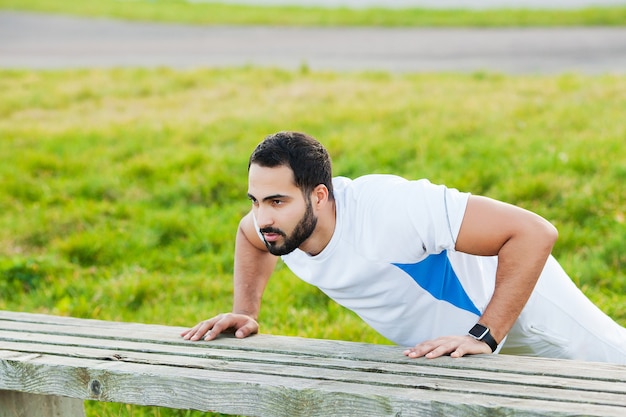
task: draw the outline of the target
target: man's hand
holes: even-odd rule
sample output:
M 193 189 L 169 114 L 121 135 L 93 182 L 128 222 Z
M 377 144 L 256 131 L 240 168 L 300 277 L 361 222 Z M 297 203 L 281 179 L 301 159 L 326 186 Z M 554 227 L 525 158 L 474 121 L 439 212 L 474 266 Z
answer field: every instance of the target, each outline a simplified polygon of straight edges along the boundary
M 404 351 L 404 355 L 412 358 L 425 357 L 431 359 L 446 355 L 456 358 L 472 354 L 492 353 L 491 349 L 487 343 L 477 340 L 470 336 L 446 336 L 421 343 Z
M 231 313 L 221 314 L 210 319 L 201 322 L 192 328 L 181 333 L 181 336 L 186 340 L 195 341 L 200 340 L 204 335 L 204 340 L 213 340 L 223 332 L 232 330 L 237 338 L 244 338 L 252 334 L 258 333 L 259 327 L 258 322 L 248 315 Z

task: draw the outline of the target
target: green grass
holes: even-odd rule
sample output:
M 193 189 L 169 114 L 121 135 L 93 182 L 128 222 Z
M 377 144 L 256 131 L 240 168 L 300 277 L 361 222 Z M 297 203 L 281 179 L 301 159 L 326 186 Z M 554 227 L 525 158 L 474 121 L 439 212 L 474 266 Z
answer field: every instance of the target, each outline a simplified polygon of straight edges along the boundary
M 226 70 L 136 70 L 0 71 L 0 309 L 56 314 L 103 319 L 190 326 L 211 315 L 231 309 L 234 232 L 240 216 L 248 210 L 246 168 L 248 154 L 266 134 L 285 129 L 307 131 L 326 144 L 334 158 L 335 174 L 353 176 L 374 172 L 421 178 L 508 201 L 538 212 L 556 225 L 561 235 L 554 252 L 584 292 L 622 325 L 626 325 L 626 224 L 625 219 L 626 183 L 626 76 L 505 76 L 491 73 L 398 75 L 372 72 L 341 73 L 242 68 Z M 263 333 L 387 343 L 350 313 L 333 303 L 317 290 L 298 280 L 282 264 L 268 287 L 261 318 Z M 197 416 L 192 412 L 89 402 L 89 416 Z
M 318 26 L 433 26 L 484 27 L 529 26 L 622 26 L 626 24 L 626 6 L 608 7 L 594 7 L 572 10 L 537 10 L 515 9 L 475 10 L 393 9 L 372 8 L 366 9 L 350 9 L 346 8 L 328 9 L 311 7 L 279 6 L 269 7 L 237 5 L 228 5 L 216 3 L 191 3 L 183 0 L 0 0 L 0 9 L 22 10 L 139 20 L 201 24 L 240 24 Z

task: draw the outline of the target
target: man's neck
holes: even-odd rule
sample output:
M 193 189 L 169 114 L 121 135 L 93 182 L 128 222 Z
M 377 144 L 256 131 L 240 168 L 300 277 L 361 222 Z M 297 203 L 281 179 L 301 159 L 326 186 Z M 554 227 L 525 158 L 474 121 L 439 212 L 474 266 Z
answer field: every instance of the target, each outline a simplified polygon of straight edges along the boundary
M 334 200 L 330 200 L 318 216 L 318 221 L 314 233 L 301 245 L 299 249 L 311 256 L 315 256 L 322 252 L 330 242 L 334 233 L 336 224 L 336 204 Z

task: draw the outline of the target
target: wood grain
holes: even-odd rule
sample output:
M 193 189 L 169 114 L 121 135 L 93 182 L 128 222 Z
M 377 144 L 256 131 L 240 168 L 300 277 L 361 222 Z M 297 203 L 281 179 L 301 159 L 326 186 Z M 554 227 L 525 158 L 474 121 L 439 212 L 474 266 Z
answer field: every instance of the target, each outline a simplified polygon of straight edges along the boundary
M 241 340 L 225 336 L 211 342 L 190 342 L 178 337 L 183 328 L 146 324 L 113 322 L 0 311 L 0 390 L 33 394 L 220 412 L 230 414 L 269 416 L 316 416 L 323 415 L 358 416 L 414 416 L 485 415 L 502 416 L 573 415 L 626 416 L 626 366 L 501 355 L 480 355 L 458 359 L 446 357 L 433 360 L 405 358 L 401 347 L 349 342 L 265 335 L 259 335 Z

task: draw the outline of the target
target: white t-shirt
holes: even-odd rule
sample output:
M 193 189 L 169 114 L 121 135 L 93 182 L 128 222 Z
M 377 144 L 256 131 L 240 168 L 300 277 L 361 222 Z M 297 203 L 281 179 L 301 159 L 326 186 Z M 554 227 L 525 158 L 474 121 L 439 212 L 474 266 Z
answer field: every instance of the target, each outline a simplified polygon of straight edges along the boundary
M 449 335 L 465 335 L 481 315 L 493 294 L 497 257 L 479 257 L 454 251 L 455 243 L 463 218 L 469 194 L 431 183 L 426 180 L 409 181 L 400 177 L 388 175 L 369 175 L 352 180 L 338 176 L 333 182 L 337 217 L 335 230 L 330 242 L 320 254 L 311 256 L 298 249 L 282 257 L 287 266 L 301 279 L 317 287 L 338 303 L 353 311 L 382 335 L 400 345 L 411 346 L 426 340 Z

